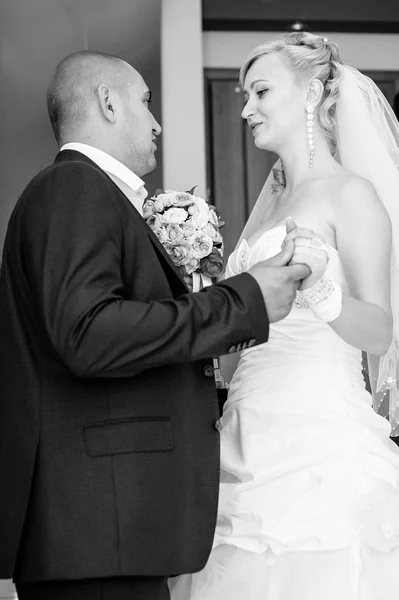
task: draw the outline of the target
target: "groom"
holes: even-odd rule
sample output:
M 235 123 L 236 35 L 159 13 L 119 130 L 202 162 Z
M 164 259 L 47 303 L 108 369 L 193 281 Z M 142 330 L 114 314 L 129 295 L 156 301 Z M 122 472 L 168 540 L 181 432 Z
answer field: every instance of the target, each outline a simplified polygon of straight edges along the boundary
M 0 287 L 0 578 L 14 577 L 20 600 L 137 600 L 166 600 L 168 575 L 200 570 L 206 562 L 212 544 L 217 506 L 219 470 L 219 421 L 211 358 L 268 341 L 269 323 L 283 318 L 291 308 L 298 282 L 310 273 L 303 265 L 285 266 L 293 255 L 293 242 L 273 259 L 199 293 L 190 294 L 165 251 L 140 214 L 146 194 L 141 177 L 156 168 L 156 143 L 161 129 L 148 108 L 151 94 L 139 73 L 121 59 L 92 52 L 81 52 L 68 57 L 59 64 L 48 89 L 49 114 L 60 151 L 54 163 L 31 180 L 18 202 L 10 219 L 4 250 Z

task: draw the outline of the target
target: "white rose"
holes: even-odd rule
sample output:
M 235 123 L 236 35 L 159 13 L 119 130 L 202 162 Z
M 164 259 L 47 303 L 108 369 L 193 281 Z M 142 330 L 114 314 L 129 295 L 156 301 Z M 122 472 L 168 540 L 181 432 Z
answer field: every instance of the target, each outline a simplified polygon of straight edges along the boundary
M 174 223 L 171 223 L 166 226 L 167 236 L 168 242 L 176 244 L 182 240 L 184 236 L 183 235 L 182 227 L 178 224 Z
M 189 214 L 193 216 L 199 212 L 199 209 L 194 203 L 187 208 Z
M 176 193 L 173 200 L 173 205 L 177 207 L 186 207 L 192 205 L 194 202 L 194 197 L 190 194 L 183 192 L 185 193 Z
M 208 235 L 215 241 L 218 233 L 214 227 L 209 223 L 207 223 L 202 229 L 202 231 Z
M 182 223 L 186 220 L 188 215 L 186 210 L 182 208 L 177 208 L 173 207 L 167 210 L 166 210 L 164 214 L 162 215 L 162 219 L 164 223 L 178 223 L 178 224 Z
M 209 255 L 212 250 L 213 246 L 213 242 L 211 237 L 202 232 L 198 232 L 188 239 L 192 252 L 193 257 L 199 260 Z
M 200 212 L 201 210 L 205 211 L 209 211 L 209 206 L 207 202 L 203 199 L 200 197 L 194 197 L 194 201 L 195 205 L 199 208 Z
M 163 208 L 167 208 L 173 205 L 174 195 L 173 193 L 162 193 L 164 194 L 160 194 L 157 196 L 157 200 L 162 201 L 163 205 Z
M 150 228 L 154 230 L 159 228 L 162 227 L 162 216 L 157 213 L 152 215 L 146 221 Z
M 162 244 L 164 244 L 167 240 L 168 236 L 167 235 L 166 228 L 164 227 L 160 227 L 155 229 L 154 228 L 153 232 L 157 237 Z
M 192 273 L 198 269 L 200 265 L 200 261 L 199 260 L 195 258 L 191 258 L 185 266 L 187 274 L 191 275 Z
M 180 267 L 187 264 L 190 260 L 190 256 L 189 247 L 185 244 L 172 245 L 166 242 L 165 247 L 175 265 Z
M 204 227 L 203 226 L 202 231 L 211 237 L 214 243 L 219 244 L 217 243 L 222 243 L 223 238 L 222 237 L 218 230 L 209 223 Z
M 203 229 L 208 223 L 208 213 L 204 211 L 200 210 L 198 210 L 200 211 L 193 215 L 191 219 L 192 223 L 196 229 Z
M 162 200 L 158 196 L 154 201 L 154 206 L 155 210 L 159 213 L 163 212 L 164 208 L 164 205 Z
M 191 221 L 191 219 L 190 219 L 183 223 L 182 228 L 183 235 L 187 238 L 192 236 L 195 232 L 196 229 Z

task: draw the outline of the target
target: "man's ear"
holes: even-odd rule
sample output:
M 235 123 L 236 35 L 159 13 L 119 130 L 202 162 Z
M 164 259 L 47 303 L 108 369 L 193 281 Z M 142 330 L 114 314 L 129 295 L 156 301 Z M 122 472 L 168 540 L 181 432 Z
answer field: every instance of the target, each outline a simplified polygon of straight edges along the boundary
M 96 90 L 100 108 L 102 115 L 111 123 L 116 123 L 116 112 L 117 100 L 115 92 L 109 88 L 106 84 L 101 84 Z

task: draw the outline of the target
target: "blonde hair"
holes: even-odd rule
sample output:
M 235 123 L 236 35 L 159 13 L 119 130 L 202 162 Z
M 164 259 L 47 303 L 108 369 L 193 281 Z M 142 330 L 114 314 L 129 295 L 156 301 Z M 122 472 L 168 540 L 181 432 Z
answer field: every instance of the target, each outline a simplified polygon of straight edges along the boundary
M 334 154 L 336 148 L 335 125 L 336 105 L 339 95 L 339 88 L 338 84 L 341 73 L 340 65 L 342 65 L 338 46 L 325 38 L 305 32 L 287 34 L 276 40 L 261 45 L 254 48 L 241 68 L 240 73 L 240 83 L 243 88 L 245 78 L 252 65 L 262 56 L 280 52 L 286 65 L 297 77 L 300 84 L 305 85 L 316 79 L 320 80 L 324 88 L 322 99 L 317 109 L 320 122 L 325 132 L 330 148 L 331 153 Z M 285 178 L 283 169 L 273 169 L 275 183 L 273 187 L 274 191 L 282 190 L 285 186 Z

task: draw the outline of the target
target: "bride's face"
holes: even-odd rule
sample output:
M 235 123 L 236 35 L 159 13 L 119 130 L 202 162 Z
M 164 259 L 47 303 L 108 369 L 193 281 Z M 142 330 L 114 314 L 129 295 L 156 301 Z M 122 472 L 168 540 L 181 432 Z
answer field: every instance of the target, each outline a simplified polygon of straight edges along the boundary
M 292 143 L 293 137 L 299 132 L 302 137 L 306 122 L 305 114 L 306 94 L 304 89 L 298 82 L 294 73 L 287 68 L 278 53 L 261 56 L 251 67 L 246 76 L 244 84 L 244 92 L 246 103 L 241 116 L 246 119 L 254 137 L 255 144 L 258 148 L 277 152 L 288 143 Z

